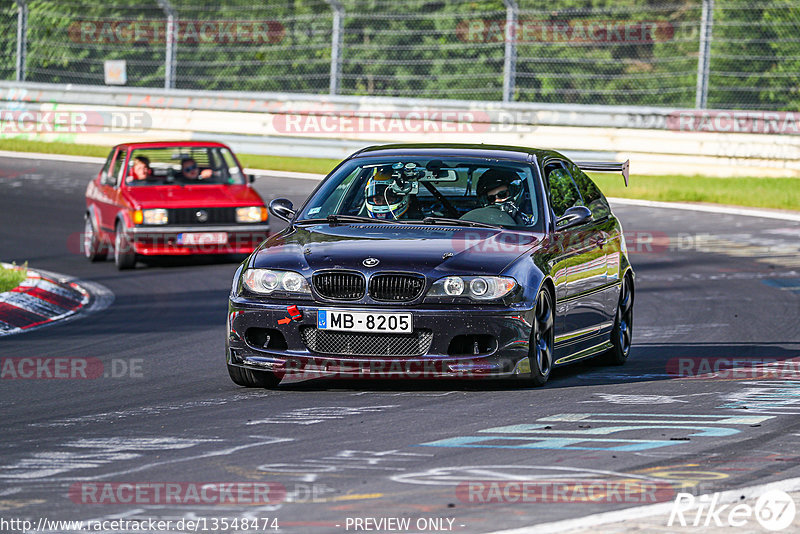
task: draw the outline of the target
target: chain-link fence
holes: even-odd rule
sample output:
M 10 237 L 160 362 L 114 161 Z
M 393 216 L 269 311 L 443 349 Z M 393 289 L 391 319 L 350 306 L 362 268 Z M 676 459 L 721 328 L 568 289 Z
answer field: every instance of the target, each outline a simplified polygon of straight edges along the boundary
M 800 110 L 800 8 L 795 2 L 751 0 L 555 0 L 546 4 L 529 0 L 272 0 L 268 5 L 246 0 L 111 0 L 101 3 L 88 0 L 4 0 L 0 12 L 0 78 L 56 83 L 105 84 L 106 60 L 125 60 L 126 85 L 206 90 L 276 91 L 303 93 L 489 100 L 525 102 L 792 110 Z M 17 38 L 20 23 L 24 24 L 22 47 Z

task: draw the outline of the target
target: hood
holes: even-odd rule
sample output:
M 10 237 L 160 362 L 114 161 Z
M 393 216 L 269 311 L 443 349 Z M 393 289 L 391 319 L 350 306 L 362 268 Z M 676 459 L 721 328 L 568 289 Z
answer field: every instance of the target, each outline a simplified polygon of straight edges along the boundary
M 127 188 L 124 193 L 132 205 L 142 209 L 153 208 L 183 208 L 206 207 L 234 207 L 258 205 L 264 205 L 263 200 L 253 189 L 246 185 L 229 185 L 215 184 L 213 185 L 195 185 L 143 186 Z
M 253 257 L 252 267 L 297 270 L 306 274 L 321 269 L 350 269 L 362 271 L 387 271 L 396 270 L 417 272 L 433 278 L 451 274 L 499 274 L 518 257 L 534 248 L 543 236 L 537 233 L 484 228 L 458 228 L 427 226 L 391 225 L 346 225 L 332 227 L 326 224 L 284 230 L 266 241 Z M 379 262 L 375 267 L 366 268 L 363 263 L 366 258 L 376 258 Z

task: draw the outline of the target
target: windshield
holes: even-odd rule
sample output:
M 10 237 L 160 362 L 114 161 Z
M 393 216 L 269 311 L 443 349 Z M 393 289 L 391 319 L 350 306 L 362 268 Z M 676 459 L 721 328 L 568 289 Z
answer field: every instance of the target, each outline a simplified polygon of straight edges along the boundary
M 440 158 L 434 159 L 404 156 L 396 159 L 376 158 L 358 158 L 345 164 L 329 177 L 307 203 L 299 215 L 297 220 L 326 218 L 332 215 L 365 217 L 379 221 L 416 221 L 431 217 L 436 218 L 457 219 L 496 226 L 528 229 L 539 226 L 541 216 L 530 165 L 513 162 L 473 158 Z
M 222 147 L 179 147 L 145 148 L 133 150 L 125 175 L 126 185 L 133 186 L 181 185 L 226 184 L 242 185 L 248 183 L 230 150 Z

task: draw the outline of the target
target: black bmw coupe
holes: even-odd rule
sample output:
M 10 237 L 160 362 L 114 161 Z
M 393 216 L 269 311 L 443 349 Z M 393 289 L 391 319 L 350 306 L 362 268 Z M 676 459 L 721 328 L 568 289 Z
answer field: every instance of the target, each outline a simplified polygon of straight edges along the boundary
M 617 365 L 624 363 L 630 352 L 633 321 L 634 277 L 620 224 L 600 190 L 583 171 L 620 171 L 628 181 L 628 163 L 576 163 L 554 151 L 490 145 L 423 144 L 378 146 L 360 150 L 338 165 L 297 211 L 288 200 L 276 199 L 270 205 L 271 214 L 288 222 L 288 228 L 264 241 L 236 271 L 230 294 L 225 356 L 232 381 L 246 387 L 273 387 L 289 375 L 360 377 L 517 377 L 537 386 L 545 383 L 554 367 L 597 356 Z

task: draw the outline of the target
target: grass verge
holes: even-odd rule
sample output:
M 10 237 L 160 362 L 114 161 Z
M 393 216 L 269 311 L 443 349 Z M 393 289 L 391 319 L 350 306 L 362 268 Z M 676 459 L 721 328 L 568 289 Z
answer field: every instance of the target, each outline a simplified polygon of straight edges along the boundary
M 243 166 L 250 168 L 323 174 L 327 174 L 340 161 L 332 159 L 303 158 L 244 154 L 236 153 Z M 20 152 L 27 152 L 99 157 L 106 158 L 111 147 L 105 146 L 74 144 L 62 142 L 54 142 L 34 141 L 10 138 L 12 139 L 2 139 L 2 150 Z
M 744 177 L 720 178 L 701 176 L 680 176 L 676 175 L 654 176 L 631 175 L 631 187 L 625 188 L 621 176 L 609 174 L 591 174 L 606 196 L 672 202 L 701 202 L 775 209 L 800 210 L 800 178 L 772 178 Z M 327 174 L 339 161 L 331 159 L 305 158 L 238 154 L 242 164 L 246 167 L 272 170 Z M 107 156 L 109 147 L 53 142 L 31 141 L 19 139 L 3 139 L 2 149 L 11 151 L 49 153 L 103 157 Z
M 243 154 L 236 154 L 242 165 L 249 168 L 312 173 L 325 175 L 333 169 L 339 162 L 339 160 L 327 159 L 305 158 Z
M 27 261 L 23 266 L 14 268 L 6 268 L 0 265 L 0 293 L 16 288 L 21 283 L 27 278 Z
M 800 210 L 800 178 L 776 178 L 738 177 L 722 178 L 699 176 L 651 176 L 631 175 L 630 180 L 630 187 L 625 187 L 621 176 L 609 174 L 592 174 L 592 177 L 606 196 L 672 202 L 700 202 L 763 208 L 791 210 Z

